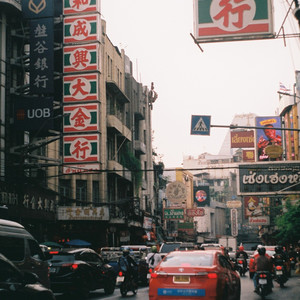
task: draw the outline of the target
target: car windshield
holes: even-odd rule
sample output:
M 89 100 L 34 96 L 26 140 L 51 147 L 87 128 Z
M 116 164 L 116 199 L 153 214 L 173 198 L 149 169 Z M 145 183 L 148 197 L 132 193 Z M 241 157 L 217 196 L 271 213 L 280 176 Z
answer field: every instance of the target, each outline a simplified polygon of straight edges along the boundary
M 203 266 L 208 267 L 212 266 L 213 260 L 213 255 L 209 253 L 203 253 L 199 254 L 199 252 L 191 252 L 183 253 L 179 252 L 169 253 L 161 263 L 160 267 L 165 267 L 186 266 Z
M 61 254 L 53 255 L 52 259 L 51 257 L 51 262 L 54 263 L 63 262 L 68 263 L 72 263 L 74 260 L 74 255 L 66 253 L 65 254 Z
M 175 250 L 180 248 L 181 244 L 182 243 L 173 243 L 169 244 L 163 244 L 160 249 L 160 252 L 164 253 L 168 253 Z

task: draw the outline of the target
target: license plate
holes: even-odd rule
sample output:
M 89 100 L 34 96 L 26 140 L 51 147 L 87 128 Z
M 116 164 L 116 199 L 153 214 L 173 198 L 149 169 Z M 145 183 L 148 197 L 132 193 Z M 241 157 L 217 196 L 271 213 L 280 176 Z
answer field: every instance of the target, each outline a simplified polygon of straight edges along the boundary
M 56 268 L 51 267 L 49 270 L 49 273 L 56 273 Z
M 267 284 L 267 279 L 259 279 L 259 284 Z
M 124 282 L 124 276 L 120 276 L 118 277 L 117 278 L 117 283 Z
M 151 278 L 151 274 L 147 274 L 147 279 L 150 279 Z
M 282 275 L 284 273 L 281 271 L 276 271 L 276 275 Z
M 206 295 L 205 290 L 206 289 L 185 289 L 179 288 L 181 289 L 163 288 L 158 288 L 157 291 L 158 296 L 178 296 L 182 297 L 182 300 L 185 297 L 189 297 L 189 300 L 191 296 L 196 297 L 202 297 Z
M 176 283 L 189 283 L 190 281 L 190 277 L 188 276 L 182 275 L 178 275 L 173 277 L 173 282 Z

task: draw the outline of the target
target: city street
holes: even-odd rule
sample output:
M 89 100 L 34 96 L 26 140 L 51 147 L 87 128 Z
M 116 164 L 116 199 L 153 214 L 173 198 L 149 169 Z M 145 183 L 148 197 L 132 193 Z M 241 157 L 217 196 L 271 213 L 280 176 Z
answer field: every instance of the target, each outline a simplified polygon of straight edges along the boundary
M 285 288 L 280 288 L 278 284 L 274 281 L 274 286 L 272 294 L 268 295 L 267 298 L 269 300 L 276 300 L 280 299 L 291 300 L 300 300 L 300 275 L 293 275 L 286 284 Z M 246 276 L 241 278 L 242 291 L 241 296 L 241 300 L 258 300 L 262 298 L 258 295 L 253 292 L 253 281 L 249 279 L 249 275 L 247 272 Z M 99 290 L 91 292 L 89 299 L 97 300 L 102 299 L 106 299 L 112 300 L 117 299 L 121 299 L 122 297 L 118 289 L 116 289 L 113 295 L 105 296 L 103 290 Z M 129 299 L 144 300 L 148 299 L 148 287 L 140 287 L 138 292 L 135 296 L 130 293 L 129 292 L 126 298 Z M 62 300 L 66 297 L 61 296 L 57 296 L 57 300 Z

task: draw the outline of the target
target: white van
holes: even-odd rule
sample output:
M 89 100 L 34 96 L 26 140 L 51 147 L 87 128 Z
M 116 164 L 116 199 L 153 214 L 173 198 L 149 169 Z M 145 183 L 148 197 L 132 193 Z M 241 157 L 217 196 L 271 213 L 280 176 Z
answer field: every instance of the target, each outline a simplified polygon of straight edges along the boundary
M 36 274 L 43 285 L 48 288 L 50 287 L 49 274 L 49 265 L 47 261 L 48 257 L 43 253 L 38 243 L 34 238 L 21 224 L 11 221 L 0 219 L 0 253 L 10 260 L 22 271 L 27 271 Z

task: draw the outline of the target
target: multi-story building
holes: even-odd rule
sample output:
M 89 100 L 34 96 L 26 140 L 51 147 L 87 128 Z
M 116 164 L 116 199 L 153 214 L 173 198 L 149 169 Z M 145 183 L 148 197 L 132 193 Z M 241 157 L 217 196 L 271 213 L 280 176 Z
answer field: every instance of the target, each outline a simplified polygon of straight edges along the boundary
M 54 125 L 45 135 L 36 135 L 40 128 L 29 130 L 17 128 L 14 118 L 14 96 L 34 97 L 29 89 L 31 64 L 30 55 L 28 20 L 23 18 L 21 4 L 17 1 L 0 1 L 1 13 L 0 33 L 1 47 L 0 57 L 1 75 L 0 100 L 1 104 L 1 192 L 0 205 L 8 206 L 7 216 L 26 225 L 39 240 L 63 240 L 77 238 L 87 240 L 96 247 L 106 245 L 115 246 L 125 243 L 142 243 L 144 234 L 154 230 L 161 220 L 156 215 L 158 202 L 156 185 L 157 177 L 153 170 L 152 147 L 151 112 L 157 96 L 153 86 L 149 88 L 136 81 L 132 74 L 132 64 L 129 58 L 112 43 L 106 33 L 106 22 L 100 18 L 99 28 L 101 32 L 94 44 L 99 67 L 93 71 L 87 71 L 79 74 L 74 68 L 69 74 L 65 66 L 68 48 L 85 47 L 86 43 L 63 37 L 62 31 L 66 36 L 67 17 L 61 22 L 61 18 L 54 18 L 54 41 L 58 47 L 54 49 L 54 92 L 39 94 L 39 101 L 49 96 L 53 97 Z M 67 157 L 72 151 L 72 146 L 67 143 L 76 139 L 86 145 L 88 138 L 94 141 L 90 151 L 96 158 L 88 162 L 87 148 L 81 148 L 81 157 L 86 156 L 84 162 Z M 74 100 L 75 94 L 86 93 L 83 89 L 84 79 L 92 77 L 97 79 L 90 85 L 97 96 L 84 102 L 82 97 Z M 72 123 L 71 116 L 75 119 L 75 112 L 82 117 L 90 116 L 90 126 L 83 126 L 82 119 L 76 124 Z M 53 18 L 63 14 L 63 8 L 55 7 Z M 77 80 L 77 91 L 70 93 L 73 77 Z M 99 20 L 100 12 L 96 11 L 93 16 Z M 68 22 L 78 14 L 72 12 Z M 79 155 L 78 149 L 72 152 Z M 57 4 L 62 5 L 59 0 Z

